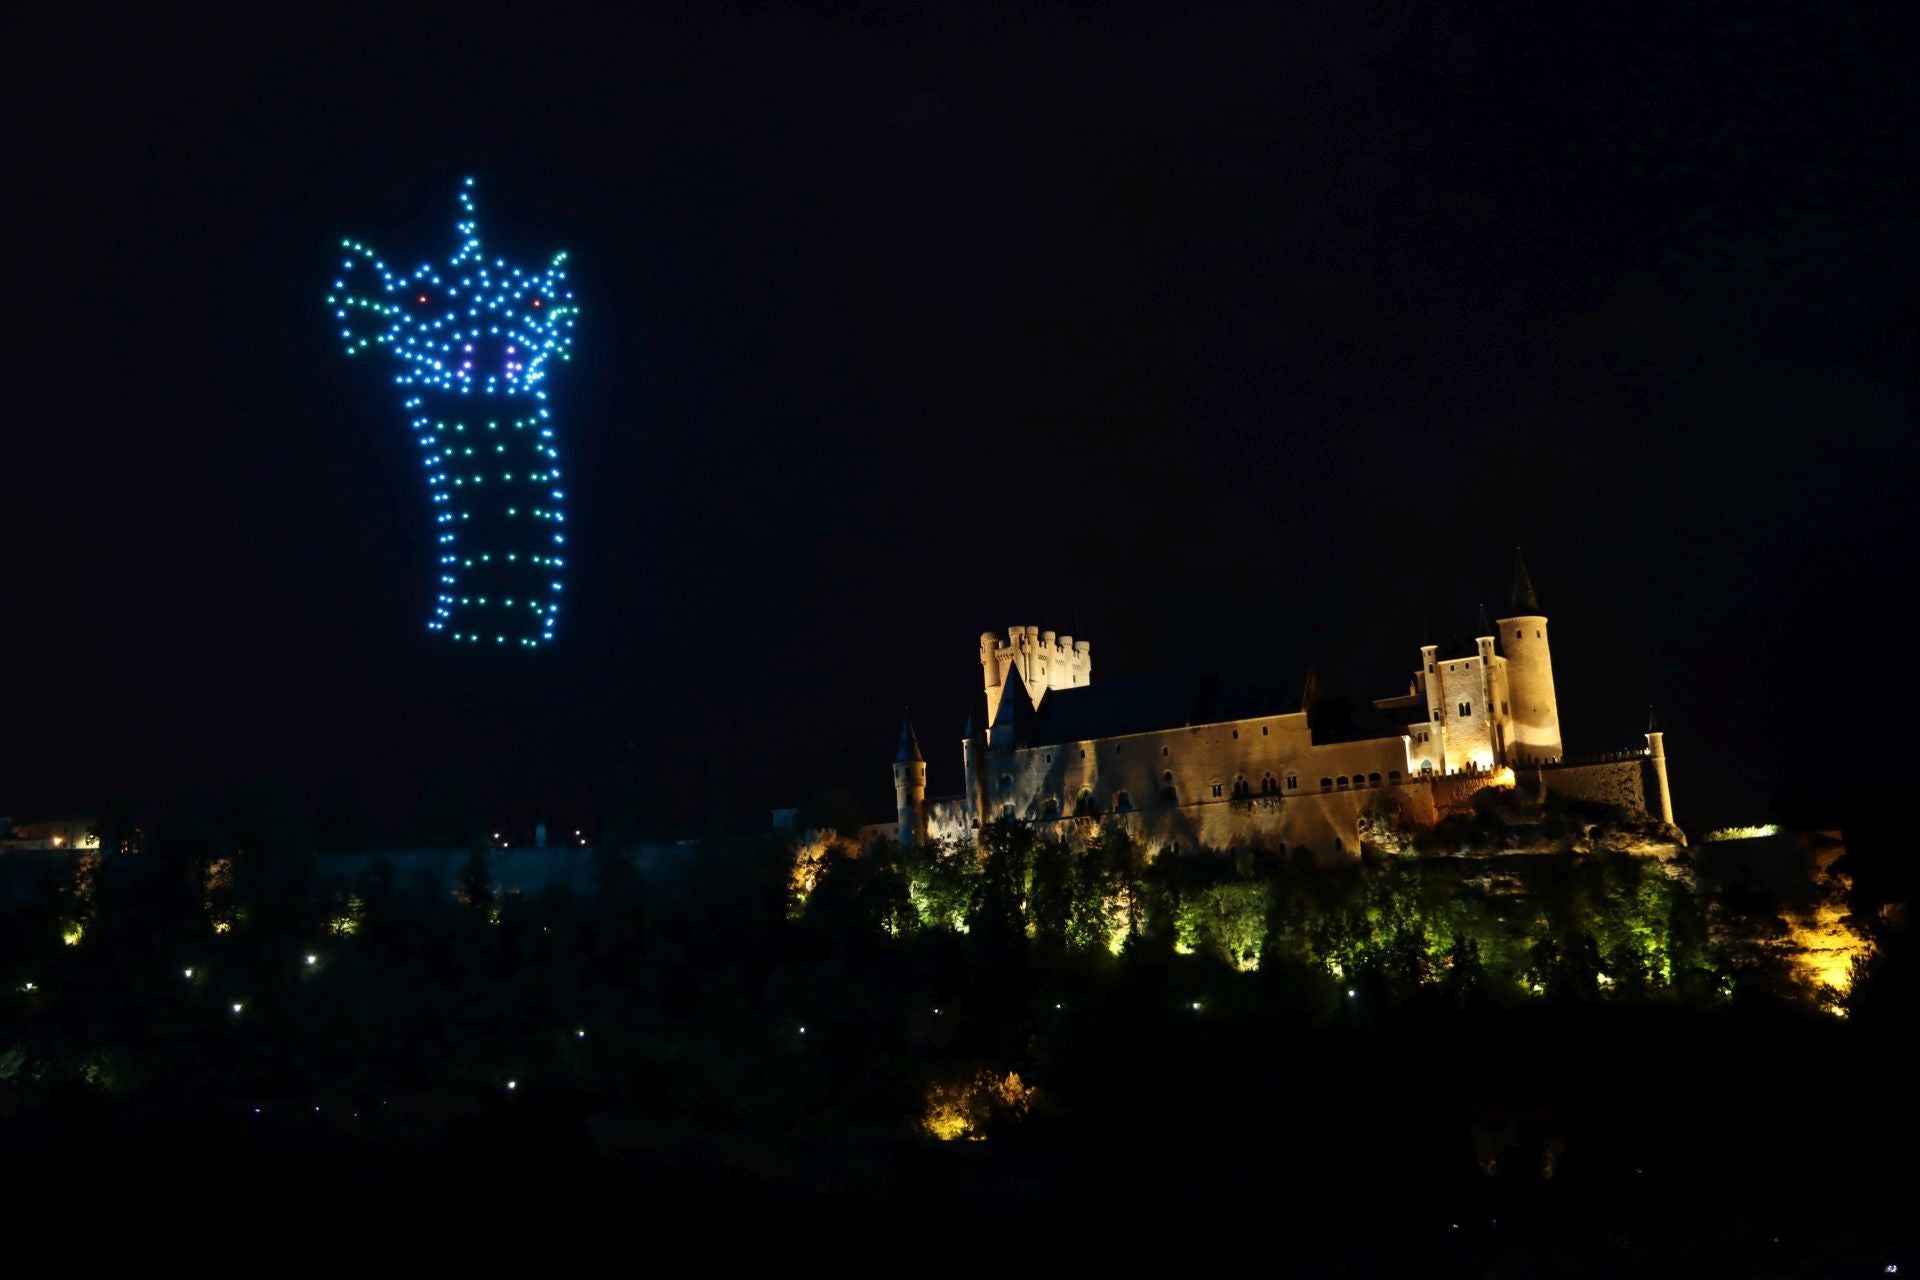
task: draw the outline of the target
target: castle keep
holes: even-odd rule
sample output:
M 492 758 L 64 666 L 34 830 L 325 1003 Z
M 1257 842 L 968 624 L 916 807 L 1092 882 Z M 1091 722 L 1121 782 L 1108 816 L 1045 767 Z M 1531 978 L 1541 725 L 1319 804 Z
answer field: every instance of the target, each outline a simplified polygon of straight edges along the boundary
M 1416 826 L 1430 826 L 1487 787 L 1512 787 L 1606 806 L 1627 816 L 1673 822 L 1662 734 L 1649 728 L 1644 746 L 1575 761 L 1563 755 L 1548 626 L 1523 563 L 1518 564 L 1509 614 L 1480 624 L 1471 645 L 1422 645 L 1407 693 L 1368 702 L 1323 698 L 1312 676 L 1277 684 L 1160 675 L 1093 684 L 1090 642 L 1024 625 L 980 639 L 984 718 L 969 718 L 960 743 L 965 788 L 957 796 L 927 797 L 925 759 L 910 720 L 904 720 L 894 766 L 898 838 L 971 840 L 986 822 L 1036 823 L 1057 838 L 1081 843 L 1103 824 L 1121 824 L 1145 844 L 1308 849 L 1328 860 L 1357 856 L 1362 825 L 1387 811 Z

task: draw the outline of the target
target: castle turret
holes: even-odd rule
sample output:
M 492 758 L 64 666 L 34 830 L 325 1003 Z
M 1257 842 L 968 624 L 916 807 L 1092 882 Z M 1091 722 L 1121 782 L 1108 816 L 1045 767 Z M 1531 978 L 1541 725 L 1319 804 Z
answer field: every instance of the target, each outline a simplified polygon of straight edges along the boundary
M 1511 716 L 1512 738 L 1507 755 L 1521 764 L 1558 760 L 1563 754 L 1546 620 L 1524 564 L 1516 548 L 1516 566 L 1511 613 L 1497 621 L 1500 647 L 1505 657 Z
M 905 846 L 924 840 L 926 833 L 925 795 L 926 791 L 926 764 L 909 716 L 903 711 L 901 734 L 893 768 L 900 841 Z
M 1650 708 L 1648 731 L 1645 735 L 1650 766 L 1657 791 L 1657 816 L 1664 822 L 1670 825 L 1674 824 L 1663 732 L 1659 730 Z
M 1475 651 L 1478 659 L 1479 693 L 1477 701 L 1483 707 L 1488 726 L 1488 748 L 1491 753 L 1491 766 L 1507 765 L 1511 752 L 1510 739 L 1511 729 L 1503 712 L 1503 705 L 1509 702 L 1509 682 L 1501 664 L 1496 661 L 1496 628 L 1489 619 L 1485 605 L 1481 603 L 1478 613 L 1475 638 Z

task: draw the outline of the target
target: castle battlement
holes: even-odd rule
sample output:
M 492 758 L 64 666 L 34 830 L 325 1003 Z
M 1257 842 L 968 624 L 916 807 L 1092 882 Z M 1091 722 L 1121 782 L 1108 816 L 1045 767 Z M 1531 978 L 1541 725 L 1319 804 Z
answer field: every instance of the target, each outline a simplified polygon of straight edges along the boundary
M 1005 640 L 989 630 L 980 636 L 980 655 L 987 706 L 987 723 L 992 723 L 1010 672 L 1016 667 L 1036 708 L 1048 689 L 1084 686 L 1091 683 L 1090 641 L 1033 626 L 1009 625 Z

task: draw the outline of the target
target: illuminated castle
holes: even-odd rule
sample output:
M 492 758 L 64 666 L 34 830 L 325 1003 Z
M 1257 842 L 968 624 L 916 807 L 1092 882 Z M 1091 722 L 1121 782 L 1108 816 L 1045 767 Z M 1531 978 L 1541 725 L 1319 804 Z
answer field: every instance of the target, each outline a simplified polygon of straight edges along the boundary
M 1644 747 L 1579 761 L 1564 758 L 1547 625 L 1523 563 L 1518 563 L 1509 614 L 1481 627 L 1471 646 L 1423 645 L 1407 694 L 1361 702 L 1322 698 L 1311 673 L 1281 684 L 1223 682 L 1213 678 L 1148 677 L 1093 684 L 1090 642 L 1025 625 L 980 637 L 985 716 L 969 720 L 960 742 L 965 789 L 957 796 L 928 798 L 925 760 L 910 720 L 904 722 L 893 768 L 900 839 L 971 839 L 985 822 L 1033 823 L 1077 843 L 1108 822 L 1121 824 L 1148 845 L 1301 847 L 1328 858 L 1357 855 L 1362 826 L 1387 811 L 1416 826 L 1429 826 L 1488 787 L 1512 787 L 1602 805 L 1628 816 L 1673 822 L 1662 734 L 1649 730 Z

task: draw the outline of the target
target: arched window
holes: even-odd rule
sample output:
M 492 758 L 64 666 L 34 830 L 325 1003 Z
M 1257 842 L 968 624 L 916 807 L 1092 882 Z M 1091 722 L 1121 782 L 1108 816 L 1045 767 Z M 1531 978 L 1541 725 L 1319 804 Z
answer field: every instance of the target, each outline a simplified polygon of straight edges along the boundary
M 1050 796 L 1043 802 L 1043 816 L 1049 818 L 1058 818 L 1060 811 L 1060 805 L 1057 799 Z
M 1171 771 L 1163 773 L 1163 785 L 1161 796 L 1163 803 L 1170 805 L 1175 805 L 1179 803 L 1177 790 L 1173 784 L 1173 775 Z
M 1434 763 L 1430 760 L 1421 760 L 1420 772 L 1431 775 L 1434 771 Z
M 1346 775 L 1338 775 L 1336 779 L 1336 787 L 1339 789 L 1347 789 L 1350 785 L 1350 778 Z
M 1243 776 L 1236 776 L 1232 785 L 1232 795 L 1236 798 L 1244 798 L 1250 795 L 1249 784 Z
M 1320 782 L 1322 791 L 1329 791 L 1333 789 L 1333 778 L 1323 776 Z
M 1367 781 L 1369 786 L 1378 786 L 1381 782 L 1381 774 L 1378 772 L 1369 772 Z
M 1261 789 L 1263 794 L 1275 794 L 1280 790 L 1278 781 L 1273 773 L 1267 771 L 1262 778 Z
M 1173 784 L 1173 774 L 1170 770 L 1163 773 L 1163 783 L 1169 785 Z
M 1397 784 L 1402 781 L 1402 775 L 1400 770 L 1390 770 L 1388 775 L 1389 783 Z
M 1013 780 L 1011 775 L 1003 774 L 1000 779 L 1000 788 L 1003 794 L 1012 792 L 1013 787 Z
M 1131 812 L 1131 803 L 1129 793 L 1125 790 L 1121 790 L 1115 793 L 1115 803 L 1114 807 L 1116 812 Z
M 1091 789 L 1083 789 L 1078 798 L 1076 809 L 1076 813 L 1083 816 L 1094 816 L 1097 811 L 1095 806 L 1093 794 Z

